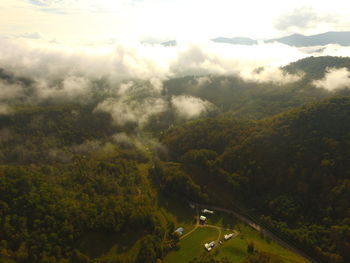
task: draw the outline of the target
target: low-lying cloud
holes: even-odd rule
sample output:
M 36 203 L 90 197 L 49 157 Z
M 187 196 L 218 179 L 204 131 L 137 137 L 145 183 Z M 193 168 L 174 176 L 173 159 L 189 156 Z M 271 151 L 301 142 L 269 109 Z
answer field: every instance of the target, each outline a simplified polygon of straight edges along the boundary
M 85 101 L 90 98 L 89 89 L 91 84 L 88 79 L 82 77 L 72 76 L 67 76 L 62 82 L 58 83 L 48 83 L 46 79 L 41 79 L 37 80 L 37 85 L 38 89 L 37 98 L 43 100 L 48 99 L 52 99 L 57 101 L 61 100 L 70 101 L 68 102 L 75 101 Z
M 304 52 L 300 49 L 277 43 L 273 43 L 244 46 L 209 42 L 191 43 L 180 43 L 173 47 L 114 41 L 96 45 L 92 43 L 76 46 L 69 46 L 37 38 L 33 34 L 33 38 L 0 38 L 0 115 L 11 113 L 11 105 L 18 103 L 33 104 L 48 103 L 95 103 L 94 111 L 109 113 L 116 127 L 127 127 L 128 133 L 116 133 L 111 140 L 115 143 L 126 146 L 130 145 L 141 146 L 145 141 L 138 136 L 138 131 L 148 125 L 151 119 L 155 124 L 165 117 L 169 123 L 192 119 L 206 115 L 218 109 L 210 102 L 193 96 L 183 95 L 176 96 L 163 88 L 164 81 L 173 78 L 185 76 L 194 76 L 192 89 L 200 89 L 205 86 L 212 85 L 212 76 L 234 76 L 250 82 L 283 84 L 299 80 L 303 76 L 288 74 L 279 68 L 287 63 L 309 56 L 313 51 Z M 314 82 L 315 86 L 331 90 L 340 88 L 349 84 L 349 73 L 346 69 L 332 70 L 328 71 L 324 79 Z M 76 151 L 101 147 L 95 142 L 89 142 L 76 148 Z M 319 52 L 337 52 L 338 47 L 329 45 Z M 53 150 L 50 154 L 54 156 L 61 156 L 60 150 Z M 348 48 L 340 47 L 342 52 L 350 52 Z
M 137 127 L 144 127 L 152 116 L 158 116 L 169 110 L 175 110 L 175 115 L 182 120 L 190 119 L 207 114 L 215 108 L 210 102 L 195 97 L 185 96 L 175 96 L 168 98 L 163 88 L 164 81 L 172 78 L 190 75 L 196 76 L 194 85 L 198 88 L 211 84 L 211 76 L 217 75 L 238 77 L 246 81 L 283 84 L 299 80 L 303 76 L 288 74 L 281 70 L 281 66 L 310 55 L 297 48 L 277 43 L 272 43 L 249 46 L 215 43 L 211 41 L 194 43 L 179 42 L 177 46 L 169 47 L 137 43 L 123 42 L 115 40 L 104 43 L 87 43 L 83 45 L 71 46 L 51 42 L 44 39 L 27 39 L 22 38 L 0 38 L 0 68 L 12 75 L 10 80 L 0 74 L 0 108 L 1 114 L 9 113 L 11 102 L 16 102 L 33 104 L 45 102 L 60 103 L 66 102 L 73 103 L 87 103 L 93 100 L 96 104 L 95 111 L 108 112 L 117 126 L 133 124 Z M 322 86 L 321 81 L 317 86 Z
M 10 107 L 6 104 L 2 103 L 0 103 L 0 115 L 6 115 L 10 113 L 11 111 Z
M 329 14 L 323 14 L 319 12 L 313 8 L 309 6 L 305 6 L 300 8 L 295 9 L 290 12 L 283 15 L 276 19 L 274 25 L 276 29 L 283 31 L 289 31 L 300 32 L 300 30 L 306 30 L 311 28 L 315 28 L 321 24 L 333 24 L 337 23 L 337 16 Z
M 313 81 L 313 85 L 314 85 L 319 88 L 323 88 L 330 91 L 333 91 L 344 88 L 349 88 L 350 86 L 350 71 L 346 68 L 342 68 L 338 69 L 334 68 L 331 68 L 327 69 L 326 73 L 323 79 L 319 80 Z
M 210 83 L 210 75 L 236 76 L 248 81 L 263 82 L 286 83 L 298 80 L 301 76 L 293 75 L 287 75 L 281 70 L 280 66 L 306 56 L 297 49 L 279 43 L 262 44 L 251 46 L 244 46 L 214 43 L 211 41 L 195 43 L 186 43 L 180 42 L 174 47 L 125 42 L 115 40 L 111 41 L 72 46 L 62 44 L 48 40 L 43 36 L 27 34 L 33 38 L 14 37 L 0 38 L 0 68 L 12 75 L 13 80 L 0 79 L 0 93 L 1 113 L 6 115 L 12 102 L 33 104 L 45 102 L 56 103 L 87 103 L 98 98 L 98 104 L 94 111 L 101 111 L 110 113 L 115 124 L 120 126 L 133 123 L 138 127 L 143 127 L 151 116 L 158 115 L 172 107 L 179 118 L 188 119 L 204 115 L 210 111 L 211 106 L 209 102 L 193 97 L 181 97 L 165 98 L 163 92 L 163 82 L 167 79 L 189 75 L 198 76 L 196 84 L 199 88 Z
M 195 97 L 184 95 L 180 96 L 173 96 L 171 100 L 171 103 L 174 108 L 176 113 L 180 118 L 187 119 L 191 119 L 204 115 L 209 112 L 215 109 L 215 106 L 211 103 L 205 100 Z
M 23 89 L 20 84 L 14 83 L 9 83 L 0 79 L 0 101 L 7 101 L 12 99 L 17 98 L 23 95 Z
M 164 99 L 160 98 L 154 98 L 146 98 L 140 101 L 136 100 L 121 100 L 114 98 L 110 98 L 104 101 L 97 105 L 94 111 L 101 112 L 106 112 L 110 114 L 114 122 L 118 126 L 123 126 L 127 124 L 135 124 L 140 127 L 146 124 L 148 119 L 153 115 L 156 115 L 163 112 L 167 109 L 167 103 Z
M 0 55 L 0 67 L 12 72 L 18 75 L 35 79 L 60 79 L 73 76 L 94 79 L 108 76 L 111 80 L 130 79 L 165 79 L 178 76 L 193 74 L 197 75 L 216 74 L 234 75 L 246 77 L 248 73 L 240 74 L 242 71 L 254 73 L 254 69 L 263 67 L 276 69 L 273 75 L 280 74 L 277 67 L 306 56 L 295 48 L 276 43 L 264 44 L 249 47 L 245 46 L 235 46 L 209 42 L 195 43 L 180 43 L 175 47 L 164 47 L 160 45 L 147 45 L 139 43 L 129 43 L 115 42 L 101 46 L 88 45 L 73 47 L 37 40 L 0 38 L 0 47 L 2 51 Z M 267 81 L 274 78 L 270 77 Z

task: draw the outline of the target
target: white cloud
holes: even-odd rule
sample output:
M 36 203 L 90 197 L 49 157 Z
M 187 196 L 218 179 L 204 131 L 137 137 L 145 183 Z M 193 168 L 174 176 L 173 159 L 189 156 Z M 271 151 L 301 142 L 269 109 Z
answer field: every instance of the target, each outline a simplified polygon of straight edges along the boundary
M 7 105 L 3 103 L 0 103 L 0 115 L 6 115 L 10 113 L 11 111 L 10 107 Z
M 298 81 L 299 80 L 303 77 L 303 73 L 295 74 L 290 74 L 285 72 L 278 68 L 274 67 L 265 67 L 261 68 L 258 68 L 252 72 L 248 67 L 246 71 L 244 69 L 240 72 L 240 76 L 245 80 L 250 81 L 261 83 L 266 82 L 271 82 L 277 84 L 284 84 Z
M 95 109 L 95 111 L 106 112 L 110 114 L 115 124 L 119 126 L 123 126 L 130 123 L 134 123 L 141 127 L 146 124 L 148 120 L 152 115 L 156 115 L 166 110 L 168 105 L 166 101 L 161 98 L 157 98 L 149 97 L 141 101 L 133 100 L 127 101 L 129 100 L 110 98 L 100 103 Z
M 8 38 L 0 40 L 0 67 L 14 74 L 14 76 L 26 77 L 34 80 L 30 87 L 31 93 L 25 92 L 26 88 L 23 83 L 0 85 L 1 90 L 0 100 L 14 100 L 20 98 L 31 103 L 46 101 L 60 103 L 64 101 L 84 103 L 91 101 L 94 88 L 101 88 L 93 85 L 96 80 L 103 80 L 108 90 L 106 94 L 107 98 L 98 105 L 95 110 L 109 113 L 112 117 L 115 124 L 122 126 L 132 123 L 139 127 L 145 126 L 151 116 L 158 115 L 166 111 L 170 104 L 162 95 L 163 81 L 170 78 L 186 75 L 199 75 L 195 84 L 199 87 L 210 82 L 210 78 L 202 76 L 207 74 L 234 75 L 250 81 L 283 83 L 297 80 L 299 76 L 291 75 L 286 75 L 279 69 L 281 65 L 306 56 L 297 49 L 280 44 L 261 44 L 253 46 L 236 46 L 207 42 L 198 42 L 194 43 L 180 42 L 178 46 L 169 48 L 158 45 L 144 45 L 136 43 L 114 41 L 110 44 L 102 46 L 89 45 L 72 47 L 62 44 L 52 43 L 42 40 Z M 209 102 L 193 97 L 180 96 L 172 98 L 171 103 L 180 118 L 187 119 L 195 118 L 210 111 L 214 107 Z
M 133 81 L 129 81 L 126 83 L 122 83 L 119 88 L 117 92 L 118 95 L 121 96 L 122 96 L 129 91 L 130 91 L 130 90 L 134 85 L 135 83 Z
M 16 36 L 19 37 L 31 39 L 43 39 L 45 38 L 41 33 L 37 32 L 29 32 L 31 33 L 26 33 L 19 35 Z
M 172 105 L 174 108 L 177 114 L 180 118 L 187 119 L 191 119 L 204 115 L 214 109 L 215 109 L 215 106 L 209 102 L 195 97 L 183 95 L 184 96 L 173 96 L 171 100 Z
M 316 87 L 323 88 L 327 90 L 332 91 L 343 88 L 350 87 L 350 73 L 348 69 L 346 68 L 334 69 L 336 68 L 328 68 L 324 78 L 323 79 L 314 81 L 313 83 Z
M 82 46 L 71 46 L 63 44 L 53 43 L 40 39 L 9 38 L 5 39 L 0 39 L 0 67 L 17 76 L 33 79 L 34 83 L 29 87 L 35 91 L 29 95 L 25 91 L 24 83 L 6 84 L 0 83 L 1 92 L 0 100 L 26 99 L 30 102 L 47 100 L 60 102 L 64 100 L 76 102 L 86 102 L 91 99 L 93 84 L 95 80 L 103 80 L 109 89 L 109 98 L 97 105 L 96 110 L 110 113 L 116 125 L 123 125 L 133 123 L 140 127 L 146 124 L 150 116 L 160 114 L 168 109 L 168 103 L 162 95 L 163 81 L 170 78 L 186 75 L 197 75 L 195 86 L 201 86 L 209 83 L 211 79 L 203 75 L 233 75 L 249 81 L 284 83 L 296 81 L 301 77 L 297 75 L 289 75 L 281 71 L 279 67 L 288 63 L 310 55 L 296 48 L 277 43 L 261 44 L 250 46 L 244 46 L 214 43 L 209 41 L 197 42 L 190 42 L 180 41 L 176 47 L 164 47 L 160 45 L 146 45 L 136 42 L 115 41 L 102 45 L 91 44 Z M 210 104 L 197 98 L 180 96 L 172 98 L 171 102 L 180 117 L 186 119 L 193 118 L 207 112 L 212 108 Z
M 57 84 L 50 85 L 47 81 L 42 79 L 37 81 L 37 88 L 38 94 L 37 92 L 38 99 L 42 100 L 49 99 L 61 100 L 70 101 L 85 101 L 89 99 L 89 95 L 90 82 L 86 79 L 81 77 L 73 76 L 67 76 L 61 83 Z
M 127 147 L 134 146 L 138 148 L 143 149 L 144 149 L 144 145 L 145 145 L 139 137 L 133 135 L 129 135 L 123 132 L 119 133 L 117 133 L 112 136 L 113 141 L 120 145 L 125 146 L 129 146 Z
M 163 87 L 160 80 L 175 76 L 193 74 L 197 75 L 212 74 L 237 75 L 243 78 L 262 81 L 281 81 L 284 77 L 277 67 L 307 56 L 295 48 L 275 43 L 250 46 L 235 46 L 227 44 L 220 44 L 211 42 L 181 43 L 175 47 L 165 47 L 158 45 L 146 45 L 136 42 L 115 42 L 111 44 L 97 47 L 93 45 L 73 47 L 65 45 L 52 43 L 42 40 L 14 39 L 0 39 L 0 67 L 22 76 L 37 79 L 59 79 L 69 77 L 97 79 L 106 76 L 115 81 L 137 79 L 150 80 L 156 90 L 160 91 Z M 264 74 L 256 75 L 256 68 L 265 68 Z M 288 77 L 286 81 L 294 80 Z
M 18 84 L 11 84 L 0 80 L 0 101 L 10 100 L 13 99 L 23 96 L 23 91 L 22 87 Z
M 180 75 L 197 74 L 201 75 L 210 74 L 235 75 L 249 81 L 286 83 L 298 80 L 300 76 L 294 76 L 286 75 L 278 68 L 281 66 L 295 60 L 300 59 L 307 56 L 295 48 L 277 43 L 266 44 L 262 43 L 258 45 L 249 46 L 212 43 L 206 42 L 192 44 L 184 44 L 179 46 L 177 56 L 170 66 L 171 72 L 176 75 Z
M 200 87 L 207 84 L 211 83 L 211 78 L 207 76 L 203 76 L 196 78 L 197 86 Z
M 312 54 L 326 56 L 341 56 L 343 57 L 350 56 L 350 47 L 338 46 L 340 45 L 334 44 L 329 44 L 329 45 L 317 47 L 315 47 L 314 52 L 309 53 Z
M 323 13 L 318 11 L 314 8 L 310 6 L 303 6 L 303 7 L 295 9 L 281 16 L 275 20 L 274 25 L 278 30 L 288 31 L 295 32 L 304 32 L 309 29 L 322 28 L 327 28 L 328 26 L 335 25 L 339 23 L 338 19 L 340 19 L 336 15 L 327 13 Z

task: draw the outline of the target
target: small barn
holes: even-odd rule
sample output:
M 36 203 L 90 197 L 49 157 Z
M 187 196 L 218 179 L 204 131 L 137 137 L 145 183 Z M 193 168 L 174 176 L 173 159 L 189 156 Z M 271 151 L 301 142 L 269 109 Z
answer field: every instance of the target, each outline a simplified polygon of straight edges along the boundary
M 207 218 L 204 216 L 202 214 L 199 218 L 199 219 L 201 223 L 205 223 Z

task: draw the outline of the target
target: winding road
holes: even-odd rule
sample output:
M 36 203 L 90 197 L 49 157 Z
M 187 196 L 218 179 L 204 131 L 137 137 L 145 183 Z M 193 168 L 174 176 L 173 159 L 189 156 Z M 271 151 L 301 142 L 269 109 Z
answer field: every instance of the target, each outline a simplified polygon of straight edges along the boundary
M 191 234 L 199 228 L 205 228 L 205 227 L 209 228 L 213 228 L 218 230 L 218 236 L 215 242 L 216 243 L 218 243 L 221 237 L 222 232 L 222 228 L 214 225 L 205 224 L 201 225 L 199 221 L 199 218 L 198 207 L 196 204 L 196 223 L 193 229 L 192 229 L 187 233 L 180 237 L 180 241 L 181 240 L 185 238 Z M 236 231 L 234 231 L 234 237 L 238 235 L 239 233 Z

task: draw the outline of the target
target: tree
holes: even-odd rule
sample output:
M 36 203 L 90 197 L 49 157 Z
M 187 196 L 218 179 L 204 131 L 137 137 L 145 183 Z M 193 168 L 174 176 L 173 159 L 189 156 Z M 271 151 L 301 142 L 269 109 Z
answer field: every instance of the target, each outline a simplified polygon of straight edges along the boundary
M 253 242 L 249 242 L 247 245 L 247 251 L 249 254 L 253 254 L 255 250 L 254 243 Z

